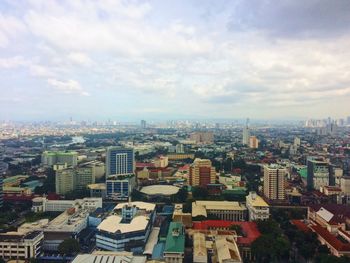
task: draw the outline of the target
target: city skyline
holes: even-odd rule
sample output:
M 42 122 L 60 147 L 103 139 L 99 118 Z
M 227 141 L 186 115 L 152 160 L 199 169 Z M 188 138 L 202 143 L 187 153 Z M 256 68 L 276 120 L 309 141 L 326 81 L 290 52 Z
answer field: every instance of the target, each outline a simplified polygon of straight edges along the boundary
M 332 117 L 344 118 L 350 114 L 350 52 L 348 48 L 350 41 L 350 2 L 315 0 L 304 3 L 291 0 L 275 3 L 268 1 L 223 1 L 29 1 L 25 3 L 14 1 L 3 1 L 0 5 L 0 93 L 0 120 L 66 120 L 71 116 L 80 120 L 84 119 L 149 120 L 212 118 L 219 119 L 253 117 L 257 119 L 300 119 Z

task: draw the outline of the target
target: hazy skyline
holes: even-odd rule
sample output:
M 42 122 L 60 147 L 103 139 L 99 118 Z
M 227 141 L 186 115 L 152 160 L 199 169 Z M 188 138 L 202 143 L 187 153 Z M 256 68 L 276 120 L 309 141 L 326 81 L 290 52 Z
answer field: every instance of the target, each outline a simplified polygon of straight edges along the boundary
M 42 0 L 20 1 L 8 0 L 0 2 L 0 120 L 57 120 L 68 119 L 71 115 L 75 119 L 107 119 L 116 120 L 192 118 L 241 118 L 250 117 L 254 119 L 344 117 L 350 114 L 350 0 L 270 1 L 266 0 L 198 1 L 107 1 L 58 1 Z

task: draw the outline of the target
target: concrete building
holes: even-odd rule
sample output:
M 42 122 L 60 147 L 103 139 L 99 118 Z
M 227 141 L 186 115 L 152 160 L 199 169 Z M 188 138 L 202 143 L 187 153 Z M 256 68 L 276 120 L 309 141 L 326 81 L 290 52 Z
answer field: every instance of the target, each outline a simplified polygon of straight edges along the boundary
M 168 166 L 168 157 L 166 156 L 160 156 L 156 159 L 155 159 L 153 163 L 154 163 L 154 167 L 160 168 L 164 168 Z
M 248 196 L 246 196 L 246 207 L 247 205 L 249 221 L 261 220 L 265 220 L 269 218 L 269 206 L 261 197 L 256 194 L 256 192 L 250 192 Z
M 69 166 L 76 166 L 78 162 L 78 153 L 73 151 L 68 151 L 64 152 L 58 151 L 44 151 L 42 155 L 42 164 L 45 166 L 52 166 L 56 164 L 66 164 Z
M 133 202 L 129 203 L 119 203 L 114 209 L 113 213 L 104 220 L 97 226 L 96 243 L 96 247 L 103 250 L 116 251 L 121 251 L 142 252 L 150 234 L 155 218 L 155 204 L 140 202 Z
M 109 147 L 108 149 L 107 147 L 106 160 L 106 180 L 109 176 L 122 175 L 127 175 L 134 174 L 135 168 L 135 164 L 134 151 L 132 148 L 114 147 Z
M 73 169 L 67 168 L 69 169 L 57 170 L 56 173 L 55 182 L 56 192 L 57 194 L 61 194 L 63 195 L 74 191 L 76 187 L 76 180 L 75 173 L 74 169 Z
M 44 238 L 43 232 L 39 231 L 33 231 L 28 233 L 12 232 L 0 234 L 0 257 L 5 260 L 26 260 L 32 258 L 36 258 L 40 255 L 42 247 L 42 243 Z
M 257 149 L 259 146 L 259 141 L 256 136 L 250 136 L 249 139 L 249 148 L 253 149 Z
M 328 186 L 330 178 L 329 173 L 329 166 L 328 162 L 327 162 L 322 159 L 313 157 L 309 157 L 307 160 L 307 186 L 311 191 L 311 189 L 320 190 L 321 187 Z
M 265 165 L 264 168 L 264 183 L 263 188 L 264 192 L 264 196 L 270 200 L 285 200 L 285 183 L 287 171 L 286 168 L 284 168 L 278 165 Z
M 103 177 L 105 174 L 105 163 L 104 163 L 100 161 L 95 160 L 80 164 L 79 163 L 79 167 L 88 167 L 92 169 L 92 173 L 93 173 L 95 179 L 99 179 Z
M 132 253 L 128 252 L 114 252 L 100 251 L 96 251 L 91 254 L 80 254 L 71 262 L 74 263 L 109 263 L 107 262 L 116 263 L 146 263 L 148 259 L 144 256 L 134 256 Z
M 195 141 L 195 143 L 200 144 L 212 144 L 214 141 L 214 136 L 213 132 L 195 132 L 190 135 L 190 140 Z
M 87 186 L 90 192 L 90 197 L 95 197 L 104 198 L 102 199 L 106 198 L 107 193 L 106 192 L 106 184 L 104 183 L 99 183 L 97 184 L 91 184 Z
M 192 217 L 194 218 L 200 216 L 207 218 L 209 215 L 213 215 L 217 217 L 222 220 L 241 221 L 245 221 L 247 212 L 247 208 L 242 204 L 238 202 L 224 201 L 196 201 L 192 203 Z
M 131 175 L 108 177 L 106 181 L 106 197 L 109 199 L 118 200 L 122 200 L 126 201 L 129 197 L 136 184 L 136 179 L 135 175 L 131 174 Z
M 243 126 L 242 137 L 242 144 L 248 146 L 249 146 L 250 140 L 250 128 L 248 127 L 248 123 L 244 128 Z
M 184 262 L 185 242 L 185 231 L 184 226 L 182 223 L 176 222 L 171 222 L 169 228 L 168 233 L 166 238 L 165 247 L 163 255 L 165 262 L 170 263 L 180 263 Z
M 85 190 L 89 184 L 95 184 L 95 179 L 96 171 L 94 165 L 85 165 L 77 167 L 58 170 L 56 172 L 56 194 L 66 194 L 75 190 Z
M 198 186 L 205 187 L 209 184 L 215 183 L 216 179 L 216 173 L 215 169 L 212 165 L 211 161 L 207 159 L 202 159 L 196 158 L 190 167 L 189 172 L 189 184 L 192 186 Z
M 88 198 L 72 200 L 49 200 L 44 196 L 42 197 L 37 197 L 33 198 L 32 203 L 32 211 L 35 212 L 63 212 L 73 207 L 81 207 L 82 209 L 86 209 L 90 211 L 93 211 L 97 209 L 102 207 L 102 198 Z
M 185 152 L 184 149 L 184 145 L 182 144 L 177 144 L 176 147 L 175 151 L 176 153 L 180 153 L 180 154 Z

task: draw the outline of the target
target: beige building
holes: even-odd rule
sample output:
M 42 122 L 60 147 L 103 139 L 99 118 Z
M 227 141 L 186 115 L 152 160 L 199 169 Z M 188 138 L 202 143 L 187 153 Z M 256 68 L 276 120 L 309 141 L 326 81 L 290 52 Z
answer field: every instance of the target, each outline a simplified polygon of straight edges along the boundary
M 194 141 L 198 144 L 209 144 L 213 143 L 214 139 L 214 136 L 212 132 L 195 132 L 190 135 L 190 140 Z
M 189 184 L 192 186 L 198 186 L 205 187 L 209 184 L 215 183 L 216 179 L 216 173 L 215 169 L 212 165 L 211 161 L 208 159 L 202 159 L 196 158 L 193 163 L 190 167 L 189 172 Z
M 25 260 L 31 258 L 35 258 L 39 256 L 41 252 L 41 247 L 44 237 L 43 232 L 39 231 L 34 231 L 27 233 L 15 232 L 11 232 L 0 234 L 0 258 L 7 260 L 11 259 L 16 260 Z
M 250 221 L 261 220 L 265 220 L 269 218 L 269 206 L 261 197 L 256 194 L 256 192 L 250 192 L 248 196 L 246 196 L 246 205 L 248 210 L 249 220 Z
M 264 196 L 270 200 L 285 200 L 285 178 L 287 173 L 286 169 L 278 165 L 273 164 L 271 165 L 265 165 L 264 168 L 264 184 L 263 188 L 264 192 Z
M 63 195 L 73 191 L 75 188 L 76 182 L 75 173 L 74 169 L 65 169 L 61 170 L 57 170 L 56 173 L 55 184 L 56 182 L 56 192 L 57 194 L 61 194 Z
M 244 221 L 246 217 L 247 209 L 244 205 L 238 202 L 226 201 L 196 201 L 192 203 L 192 217 L 202 216 L 207 218 L 208 216 L 213 215 L 217 217 L 222 220 L 237 221 Z
M 66 194 L 75 190 L 82 190 L 86 189 L 89 184 L 95 184 L 95 166 L 82 166 L 84 167 L 69 168 L 61 170 L 56 171 L 56 194 Z
M 168 157 L 166 156 L 161 156 L 159 157 L 153 162 L 155 167 L 164 168 L 168 166 Z
M 256 136 L 250 136 L 249 141 L 249 148 L 256 149 L 259 147 L 259 141 Z
M 78 153 L 73 151 L 68 151 L 64 152 L 58 151 L 44 151 L 42 155 L 42 164 L 45 166 L 52 166 L 56 164 L 66 164 L 69 166 L 76 166 L 78 162 Z

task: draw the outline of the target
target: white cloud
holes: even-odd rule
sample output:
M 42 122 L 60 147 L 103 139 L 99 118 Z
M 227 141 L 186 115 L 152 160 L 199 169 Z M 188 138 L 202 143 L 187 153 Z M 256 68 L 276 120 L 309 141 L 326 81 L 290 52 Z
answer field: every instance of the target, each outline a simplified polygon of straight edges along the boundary
M 68 55 L 68 59 L 74 63 L 80 65 L 84 66 L 88 66 L 92 64 L 92 59 L 91 61 L 90 57 L 83 53 L 77 52 L 73 52 L 69 54 Z
M 74 80 L 62 81 L 61 81 L 54 79 L 48 79 L 48 83 L 55 89 L 65 94 L 77 94 L 83 96 L 90 96 L 90 94 L 84 90 L 78 82 Z

